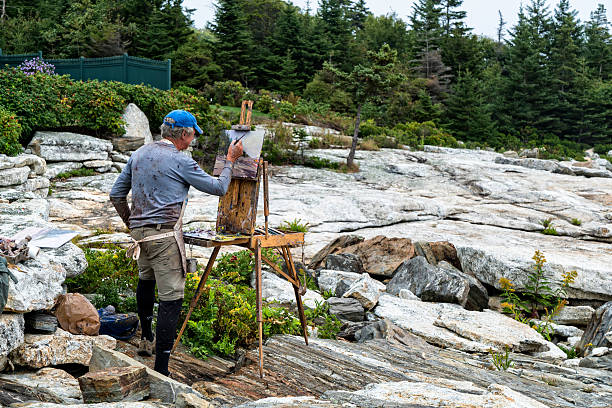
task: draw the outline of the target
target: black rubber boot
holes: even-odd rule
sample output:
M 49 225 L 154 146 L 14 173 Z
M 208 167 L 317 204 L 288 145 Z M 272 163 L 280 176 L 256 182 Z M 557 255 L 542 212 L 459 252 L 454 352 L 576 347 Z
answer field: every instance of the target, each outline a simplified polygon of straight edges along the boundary
M 166 376 L 169 374 L 168 366 L 170 354 L 172 349 L 175 337 L 177 325 L 182 305 L 183 299 L 179 299 L 174 301 L 160 301 L 157 319 L 156 334 L 156 354 L 154 370 Z
M 137 306 L 137 310 L 141 326 L 141 339 L 152 341 L 154 337 L 152 330 L 153 311 L 155 299 L 155 288 L 156 280 L 145 280 L 139 279 L 136 292 Z

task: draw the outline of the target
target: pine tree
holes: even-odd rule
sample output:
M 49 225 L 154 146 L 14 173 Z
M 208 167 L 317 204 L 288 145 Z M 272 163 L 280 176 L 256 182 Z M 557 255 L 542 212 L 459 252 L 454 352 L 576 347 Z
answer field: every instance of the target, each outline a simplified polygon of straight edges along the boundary
M 577 12 L 570 10 L 569 0 L 560 0 L 555 12 L 551 35 L 551 43 L 548 64 L 551 77 L 551 87 L 548 91 L 555 96 L 554 104 L 549 105 L 551 109 L 548 114 L 557 118 L 547 130 L 559 136 L 564 135 L 573 140 L 578 141 L 580 131 L 577 127 L 581 116 L 579 104 L 580 95 L 584 90 L 584 78 L 582 78 L 581 46 L 582 30 L 576 19 Z
M 214 23 L 211 25 L 212 30 L 216 37 L 216 41 L 214 47 L 214 56 L 216 64 L 222 69 L 224 79 L 229 80 L 237 80 L 246 84 L 250 79 L 253 69 L 251 65 L 253 59 L 250 51 L 252 50 L 250 33 L 247 27 L 245 14 L 243 8 L 243 0 L 218 0 L 216 6 Z
M 585 53 L 585 57 L 589 68 L 594 76 L 600 79 L 605 80 L 612 78 L 612 37 L 609 30 L 610 25 L 606 16 L 606 10 L 601 3 L 596 10 L 591 13 L 591 19 L 586 25 L 585 32 L 586 36 Z
M 366 19 L 371 13 L 366 5 L 366 0 L 357 0 L 352 2 L 348 8 L 348 17 L 350 21 L 350 25 L 353 32 L 357 32 L 363 29 Z
M 547 65 L 546 57 L 549 47 L 549 38 L 550 22 L 549 13 L 544 4 L 544 0 L 533 0 L 527 8 L 526 14 L 521 6 L 518 23 L 511 31 L 511 38 L 508 42 L 508 59 L 505 65 L 505 75 L 503 83 L 503 91 L 504 99 L 503 106 L 499 109 L 503 123 L 503 131 L 507 133 L 519 133 L 525 131 L 529 128 L 534 128 L 541 132 L 546 131 L 554 124 L 555 119 L 547 113 L 554 101 L 550 92 L 551 86 L 551 80 Z
M 346 69 L 351 65 L 348 57 L 352 38 L 352 31 L 349 18 L 350 14 L 349 6 L 350 0 L 320 0 L 317 14 L 321 22 L 321 26 L 326 39 L 326 60 L 329 62 Z
M 470 71 L 466 71 L 458 76 L 458 80 L 453 87 L 451 95 L 446 102 L 447 108 L 445 118 L 446 122 L 445 125 L 457 139 L 464 141 L 487 142 L 494 132 L 494 125 L 484 99 L 483 92 L 478 80 L 474 77 Z
M 467 13 L 465 11 L 457 9 L 462 6 L 463 0 L 441 0 L 440 7 L 441 5 L 441 24 L 444 30 L 444 36 L 449 37 L 454 34 L 455 36 L 457 31 L 462 31 L 467 30 L 464 23 Z

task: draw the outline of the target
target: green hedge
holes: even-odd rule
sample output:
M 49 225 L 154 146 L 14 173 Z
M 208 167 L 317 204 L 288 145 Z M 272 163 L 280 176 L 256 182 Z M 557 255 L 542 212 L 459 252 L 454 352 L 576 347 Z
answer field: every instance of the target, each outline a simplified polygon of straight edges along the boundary
M 10 156 L 15 156 L 21 152 L 21 147 L 19 140 L 22 130 L 21 126 L 17 119 L 15 114 L 0 106 L 0 154 L 4 154 Z
M 173 109 L 184 109 L 194 113 L 201 127 L 207 128 L 211 125 L 216 126 L 219 121 L 211 112 L 209 105 L 205 98 L 191 92 L 176 89 L 165 91 L 142 85 L 133 85 L 110 81 L 74 81 L 68 76 L 37 74 L 28 76 L 16 69 L 5 69 L 0 71 L 0 105 L 15 114 L 22 127 L 20 142 L 26 145 L 36 130 L 41 129 L 71 130 L 102 137 L 124 134 L 121 116 L 127 104 L 132 102 L 139 106 L 149 119 L 151 130 L 156 131 L 160 125 L 164 115 Z

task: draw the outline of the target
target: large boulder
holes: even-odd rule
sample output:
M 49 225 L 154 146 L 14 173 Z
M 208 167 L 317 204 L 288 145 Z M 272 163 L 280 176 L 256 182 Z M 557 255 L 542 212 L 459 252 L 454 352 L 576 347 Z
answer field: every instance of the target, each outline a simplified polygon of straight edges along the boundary
M 373 279 L 365 272 L 360 279 L 353 283 L 343 295 L 344 298 L 356 298 L 366 310 L 372 309 L 377 303 L 381 293 L 385 291 L 385 285 L 377 280 Z
M 393 277 L 387 285 L 387 292 L 394 295 L 399 296 L 400 289 L 407 289 L 420 298 L 425 301 L 433 301 L 451 303 L 456 303 L 461 305 L 465 305 L 469 291 L 469 286 L 466 280 L 462 277 L 458 275 L 449 273 L 442 269 L 428 263 L 426 259 L 422 256 L 418 256 L 402 263 L 395 272 Z
M 59 162 L 66 161 L 73 162 L 75 161 L 80 162 L 92 160 L 108 160 L 109 155 L 113 147 L 111 142 L 95 138 L 90 136 L 67 132 L 57 132 L 39 131 L 34 134 L 33 138 L 28 146 L 35 154 L 43 158 L 48 162 Z
M 612 340 L 609 333 L 612 332 L 612 301 L 610 301 L 598 308 L 593 315 L 590 322 L 586 328 L 582 337 L 576 348 L 580 352 L 584 351 L 587 347 L 607 347 L 612 348 Z
M 533 260 L 529 257 L 522 257 L 504 248 L 491 248 L 487 250 L 471 246 L 457 246 L 457 252 L 464 272 L 477 278 L 481 283 L 492 286 L 501 290 L 500 278 L 506 278 L 512 282 L 515 289 L 519 291 L 523 290 L 528 283 L 528 277 L 533 271 Z M 569 298 L 597 300 L 612 300 L 612 279 L 600 269 L 599 260 L 595 259 L 588 259 L 590 263 L 574 267 L 575 263 L 565 266 L 550 260 L 543 266 L 547 277 L 551 280 L 553 289 L 559 287 L 558 282 L 562 281 L 564 273 L 573 269 L 577 270 L 579 276 L 570 285 L 567 291 Z
M 504 351 L 507 347 L 510 351 L 520 352 L 543 352 L 549 350 L 550 344 L 539 333 L 529 326 L 496 312 L 488 310 L 481 312 L 464 310 L 459 305 L 444 303 L 428 303 L 403 299 L 384 293 L 378 300 L 378 305 L 373 311 L 376 316 L 389 320 L 396 325 L 412 333 L 421 337 L 429 343 L 439 346 L 472 352 Z
M 10 353 L 9 357 L 13 364 L 34 368 L 41 368 L 49 366 L 54 366 L 62 364 L 79 364 L 88 366 L 92 355 L 93 346 L 96 345 L 102 347 L 114 349 L 116 345 L 116 340 L 110 336 L 104 335 L 96 336 L 74 335 L 59 328 L 54 334 L 26 334 L 22 345 Z
M 61 264 L 51 262 L 45 253 L 42 252 L 37 259 L 30 259 L 25 262 L 20 263 L 18 267 L 10 267 L 11 271 L 18 280 L 17 284 L 10 283 L 8 297 L 5 310 L 22 313 L 38 310 L 47 310 L 52 308 L 55 304 L 57 299 L 64 291 L 62 285 L 66 277 L 66 271 Z
M 29 167 L 20 167 L 18 168 L 12 168 L 0 170 L 0 187 L 19 185 L 24 184 L 28 179 L 30 172 Z
M 150 128 L 148 119 L 142 110 L 136 105 L 130 102 L 127 106 L 121 118 L 125 121 L 124 127 L 126 133 L 120 137 L 113 140 L 113 143 L 118 151 L 134 151 L 145 143 L 150 143 L 153 139 Z
M 311 269 L 318 269 L 326 259 L 328 255 L 333 254 L 338 252 L 342 249 L 346 247 L 351 246 L 364 241 L 363 237 L 355 235 L 341 235 L 333 240 L 314 255 L 308 267 Z
M 24 318 L 22 314 L 18 314 L 3 313 L 0 316 L 0 370 L 4 369 L 9 353 L 23 344 L 24 338 Z
M 341 253 L 349 253 L 357 255 L 361 258 L 365 271 L 370 274 L 391 277 L 393 273 L 401 263 L 413 257 L 415 253 L 415 250 L 411 240 L 406 238 L 388 238 L 382 235 L 373 238 L 345 248 L 339 251 Z
M 408 261 L 404 261 L 396 271 L 392 279 L 387 285 L 387 292 L 399 296 L 401 289 L 407 289 L 422 300 L 439 302 L 456 303 L 471 310 L 482 310 L 488 306 L 488 296 L 485 288 L 474 278 L 458 270 L 448 263 L 444 261 L 437 266 L 429 264 L 424 257 L 418 256 Z

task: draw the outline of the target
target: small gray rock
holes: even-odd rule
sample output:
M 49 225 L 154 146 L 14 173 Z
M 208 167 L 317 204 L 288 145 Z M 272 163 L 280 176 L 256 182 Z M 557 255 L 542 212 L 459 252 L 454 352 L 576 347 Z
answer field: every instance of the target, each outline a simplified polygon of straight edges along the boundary
M 363 321 L 365 311 L 361 304 L 357 299 L 332 297 L 326 300 L 329 305 L 329 313 L 336 315 L 339 319 L 357 322 Z
M 325 261 L 325 269 L 330 270 L 334 270 L 351 272 L 360 274 L 364 272 L 363 263 L 360 257 L 357 255 L 349 253 L 342 253 L 338 254 L 332 254 L 328 255 Z

